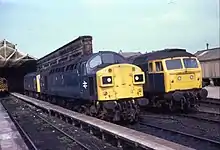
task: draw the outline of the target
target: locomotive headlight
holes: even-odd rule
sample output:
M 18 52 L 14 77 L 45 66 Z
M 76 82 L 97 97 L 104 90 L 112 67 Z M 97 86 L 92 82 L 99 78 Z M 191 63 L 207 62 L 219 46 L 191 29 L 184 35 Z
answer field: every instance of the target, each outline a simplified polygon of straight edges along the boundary
M 181 76 L 177 76 L 179 77 L 176 79 L 181 80 Z
M 135 76 L 135 79 L 136 81 L 140 79 L 139 78 L 138 76 Z
M 139 84 L 144 82 L 145 81 L 144 78 L 144 74 L 137 74 L 133 75 L 133 82 Z
M 107 78 L 107 82 L 111 83 L 109 82 L 111 82 L 111 78 Z
M 110 76 L 104 76 L 106 77 L 102 77 L 102 83 L 105 84 L 112 84 L 112 77 Z
M 190 79 L 193 79 L 193 75 L 190 75 Z

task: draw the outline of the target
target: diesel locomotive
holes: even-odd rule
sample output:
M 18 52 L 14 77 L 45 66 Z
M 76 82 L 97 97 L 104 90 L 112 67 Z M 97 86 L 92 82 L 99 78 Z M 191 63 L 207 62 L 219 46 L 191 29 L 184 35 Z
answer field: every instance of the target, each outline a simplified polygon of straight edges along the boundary
M 79 57 L 67 62 L 57 64 L 42 71 L 39 71 L 27 74 L 24 78 L 24 89 L 26 95 L 41 99 L 53 103 L 55 103 L 72 110 L 102 119 L 115 122 L 116 121 L 127 121 L 132 122 L 137 121 L 139 114 L 139 104 L 144 100 L 138 99 L 143 97 L 143 86 L 145 83 L 145 75 L 141 68 L 128 62 L 122 55 L 109 51 L 102 51 L 97 53 L 93 53 L 90 55 Z
M 177 110 L 186 110 L 189 108 L 194 108 L 199 104 L 199 100 L 206 98 L 208 94 L 207 90 L 202 88 L 202 71 L 200 65 L 200 63 L 194 55 L 188 52 L 184 49 L 167 49 L 134 56 L 129 57 L 128 60 L 132 63 L 140 67 L 145 73 L 146 82 L 144 86 L 144 96 L 148 102 L 148 106 L 159 107 L 164 107 L 168 108 L 172 111 Z

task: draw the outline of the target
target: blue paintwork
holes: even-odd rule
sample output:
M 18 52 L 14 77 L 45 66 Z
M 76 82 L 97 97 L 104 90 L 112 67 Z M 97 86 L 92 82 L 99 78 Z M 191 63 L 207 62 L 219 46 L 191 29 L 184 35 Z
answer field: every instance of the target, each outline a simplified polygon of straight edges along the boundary
M 154 84 L 154 91 L 158 93 L 164 93 L 165 92 L 164 77 L 164 73 L 153 73 L 152 76 L 153 74 Z
M 145 76 L 147 77 L 146 82 L 147 80 L 147 85 L 144 90 L 148 92 L 158 93 L 162 93 L 165 92 L 164 78 L 164 74 L 162 73 L 149 73 Z
M 34 84 L 34 80 L 36 80 L 36 73 L 31 73 L 24 76 L 24 89 L 30 91 L 35 91 L 36 93 L 36 85 Z

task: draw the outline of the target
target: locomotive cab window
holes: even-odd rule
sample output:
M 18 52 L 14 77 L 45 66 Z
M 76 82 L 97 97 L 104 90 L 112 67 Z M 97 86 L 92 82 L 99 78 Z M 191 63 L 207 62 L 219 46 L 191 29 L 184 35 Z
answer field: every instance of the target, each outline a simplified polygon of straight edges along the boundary
M 114 57 L 114 55 L 110 53 L 105 53 L 107 54 L 102 54 L 102 62 L 105 64 L 113 64 L 115 62 Z
M 105 64 L 109 64 L 120 63 L 124 63 L 126 60 L 122 57 L 119 55 L 111 53 L 105 53 L 103 54 L 102 55 L 102 62 Z
M 151 72 L 153 71 L 153 63 L 151 63 L 153 62 L 149 63 L 148 71 Z
M 198 68 L 198 66 L 197 62 L 195 58 L 184 58 L 183 60 L 185 68 Z
M 123 57 L 119 55 L 115 55 L 115 63 L 125 63 L 126 61 Z
M 182 63 L 180 59 L 170 59 L 172 60 L 167 60 L 165 61 L 166 63 L 167 70 L 181 69 L 183 68 Z
M 90 60 L 89 64 L 90 68 L 94 68 L 102 64 L 102 61 L 100 55 L 95 56 L 92 60 Z
M 158 72 L 163 71 L 163 67 L 162 62 L 155 62 L 156 68 L 157 73 Z

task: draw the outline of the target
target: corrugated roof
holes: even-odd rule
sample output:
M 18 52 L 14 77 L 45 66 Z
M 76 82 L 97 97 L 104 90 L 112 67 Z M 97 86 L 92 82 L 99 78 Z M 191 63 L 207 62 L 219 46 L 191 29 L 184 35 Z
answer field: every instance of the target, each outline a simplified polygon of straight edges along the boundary
M 122 55 L 123 57 L 127 58 L 132 56 L 141 55 L 143 53 L 139 52 L 122 52 L 122 51 L 121 49 L 118 53 Z
M 215 48 L 209 49 L 197 51 L 195 54 L 200 61 L 204 61 L 213 60 L 220 59 L 220 47 Z

